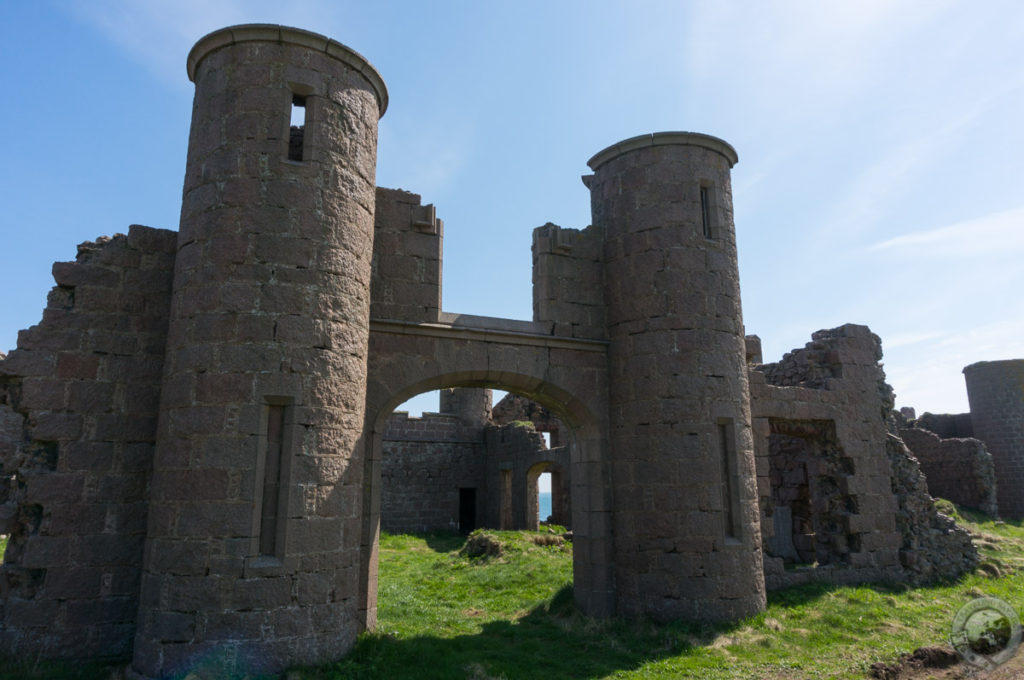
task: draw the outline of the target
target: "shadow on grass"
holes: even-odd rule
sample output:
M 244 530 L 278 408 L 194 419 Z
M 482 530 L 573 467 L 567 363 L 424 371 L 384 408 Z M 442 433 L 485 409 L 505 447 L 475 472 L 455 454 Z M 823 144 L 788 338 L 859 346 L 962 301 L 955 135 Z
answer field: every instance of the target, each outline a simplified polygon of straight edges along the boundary
M 650 662 L 695 650 L 718 635 L 733 630 L 740 624 L 713 626 L 678 624 L 659 625 L 644 621 L 602 620 L 588 619 L 575 609 L 571 586 L 565 586 L 550 601 L 536 607 L 516 621 L 499 620 L 482 624 L 480 633 L 449 638 L 426 636 L 399 638 L 383 632 L 363 635 L 348 656 L 340 662 L 313 669 L 303 669 L 301 676 L 304 680 L 324 680 L 388 678 L 410 678 L 436 680 L 472 680 L 554 678 L 601 678 L 619 671 L 632 670 Z
M 424 539 L 428 547 L 439 553 L 448 553 L 460 549 L 465 543 L 467 537 L 463 533 L 444 531 L 439 531 L 426 534 L 417 534 Z

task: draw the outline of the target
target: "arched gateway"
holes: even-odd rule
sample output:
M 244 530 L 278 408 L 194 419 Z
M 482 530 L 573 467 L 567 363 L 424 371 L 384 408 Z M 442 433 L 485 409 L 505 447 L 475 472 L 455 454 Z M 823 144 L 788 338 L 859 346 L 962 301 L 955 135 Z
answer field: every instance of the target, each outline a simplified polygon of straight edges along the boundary
M 375 187 L 377 123 L 388 103 L 384 81 L 362 56 L 324 36 L 275 25 L 228 27 L 202 38 L 188 56 L 188 72 L 196 87 L 179 233 L 166 289 L 151 286 L 138 309 L 167 309 L 165 351 L 155 339 L 139 350 L 162 377 L 116 389 L 151 390 L 124 412 L 154 407 L 125 440 L 104 440 L 100 427 L 42 435 L 42 420 L 26 421 L 27 439 L 67 453 L 96 433 L 90 451 L 132 451 L 155 442 L 148 495 L 122 502 L 114 485 L 101 506 L 90 497 L 75 505 L 50 497 L 33 500 L 30 479 L 25 503 L 38 503 L 48 522 L 85 522 L 94 506 L 106 520 L 90 532 L 124 531 L 124 552 L 82 553 L 68 569 L 61 545 L 27 529 L 4 572 L 14 584 L 0 642 L 12 652 L 71 657 L 133 652 L 132 672 L 139 677 L 166 677 L 211 662 L 249 673 L 328 661 L 346 654 L 361 629 L 374 625 L 382 428 L 391 409 L 415 393 L 445 386 L 492 386 L 515 391 L 551 409 L 569 428 L 575 600 L 588 615 L 731 621 L 764 609 L 765 595 L 730 182 L 736 151 L 718 138 L 683 132 L 647 134 L 611 146 L 589 160 L 593 224 L 582 231 L 546 225 L 533 231 L 534 320 L 516 321 L 445 313 L 440 306 L 441 220 L 415 194 Z M 93 260 L 54 272 L 85 290 L 86 276 L 125 266 L 112 245 Z M 116 248 L 153 249 L 160 232 L 135 228 Z M 117 627 L 76 611 L 101 613 L 114 593 L 121 606 Z M 104 356 L 57 367 L 75 379 L 95 380 L 87 360 L 111 362 Z M 57 610 L 69 612 L 41 638 L 41 622 Z M 148 523 L 122 524 L 129 513 L 148 514 Z M 82 295 L 73 313 L 84 314 L 93 299 Z M 7 370 L 35 356 L 22 349 Z M 304 126 L 289 126 L 294 112 L 304 117 Z M 94 478 L 110 479 L 109 465 Z

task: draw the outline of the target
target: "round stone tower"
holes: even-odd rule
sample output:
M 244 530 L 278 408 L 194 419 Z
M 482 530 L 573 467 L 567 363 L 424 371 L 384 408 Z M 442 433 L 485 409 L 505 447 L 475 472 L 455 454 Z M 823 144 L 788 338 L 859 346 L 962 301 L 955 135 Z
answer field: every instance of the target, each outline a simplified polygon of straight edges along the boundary
M 188 56 L 188 73 L 195 90 L 153 474 L 139 618 L 133 665 L 135 674 L 151 677 L 183 676 L 195 668 L 213 675 L 278 671 L 287 666 L 337 659 L 350 648 L 361 625 L 359 582 L 364 412 L 378 120 L 388 104 L 384 82 L 363 57 L 337 42 L 311 32 L 271 25 L 242 25 L 219 30 L 201 39 Z
M 756 496 L 750 409 L 729 171 L 738 158 L 732 146 L 712 136 L 681 132 L 666 132 L 632 138 L 601 151 L 588 162 L 595 175 L 585 179 L 591 191 L 593 223 L 604 231 L 605 291 L 609 345 L 610 431 L 616 602 L 617 614 L 657 619 L 731 620 L 764 610 L 765 596 Z
M 1024 359 L 1009 360 L 978 362 L 964 368 L 974 437 L 983 441 L 995 464 L 997 501 L 1000 516 L 1010 519 L 1024 519 Z

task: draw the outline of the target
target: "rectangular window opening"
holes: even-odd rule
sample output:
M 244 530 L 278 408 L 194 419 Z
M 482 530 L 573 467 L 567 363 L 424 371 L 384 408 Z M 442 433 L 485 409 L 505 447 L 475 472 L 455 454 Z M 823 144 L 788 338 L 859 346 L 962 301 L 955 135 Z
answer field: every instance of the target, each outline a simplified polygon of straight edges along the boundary
M 711 187 L 701 184 L 700 189 L 701 217 L 703 234 L 705 238 L 713 238 L 712 230 L 711 207 Z
M 267 556 L 278 556 L 278 536 L 282 511 L 280 505 L 285 455 L 285 420 L 286 406 L 282 404 L 267 404 L 266 436 L 266 451 L 264 465 L 259 540 L 259 554 Z
M 720 451 L 721 469 L 721 489 L 723 508 L 723 521 L 726 538 L 739 539 L 740 535 L 738 524 L 738 499 L 735 487 L 735 449 L 732 430 L 732 419 L 726 419 L 718 422 L 718 435 Z
M 300 162 L 304 160 L 304 136 L 307 120 L 306 96 L 293 93 L 290 120 L 290 127 L 288 155 L 289 160 Z

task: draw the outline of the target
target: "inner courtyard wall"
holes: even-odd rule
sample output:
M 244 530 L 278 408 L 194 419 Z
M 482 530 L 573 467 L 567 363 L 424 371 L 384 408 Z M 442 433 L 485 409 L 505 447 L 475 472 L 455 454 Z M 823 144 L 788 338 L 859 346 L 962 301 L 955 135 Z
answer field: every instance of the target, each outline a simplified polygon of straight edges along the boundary
M 381 530 L 393 533 L 403 533 L 471 529 L 475 527 L 460 527 L 460 488 L 474 488 L 477 508 L 474 514 L 479 518 L 487 492 L 486 466 L 483 428 L 474 424 L 466 425 L 456 414 L 440 413 L 424 413 L 420 418 L 411 418 L 406 412 L 395 412 L 389 419 L 384 435 L 381 471 Z

